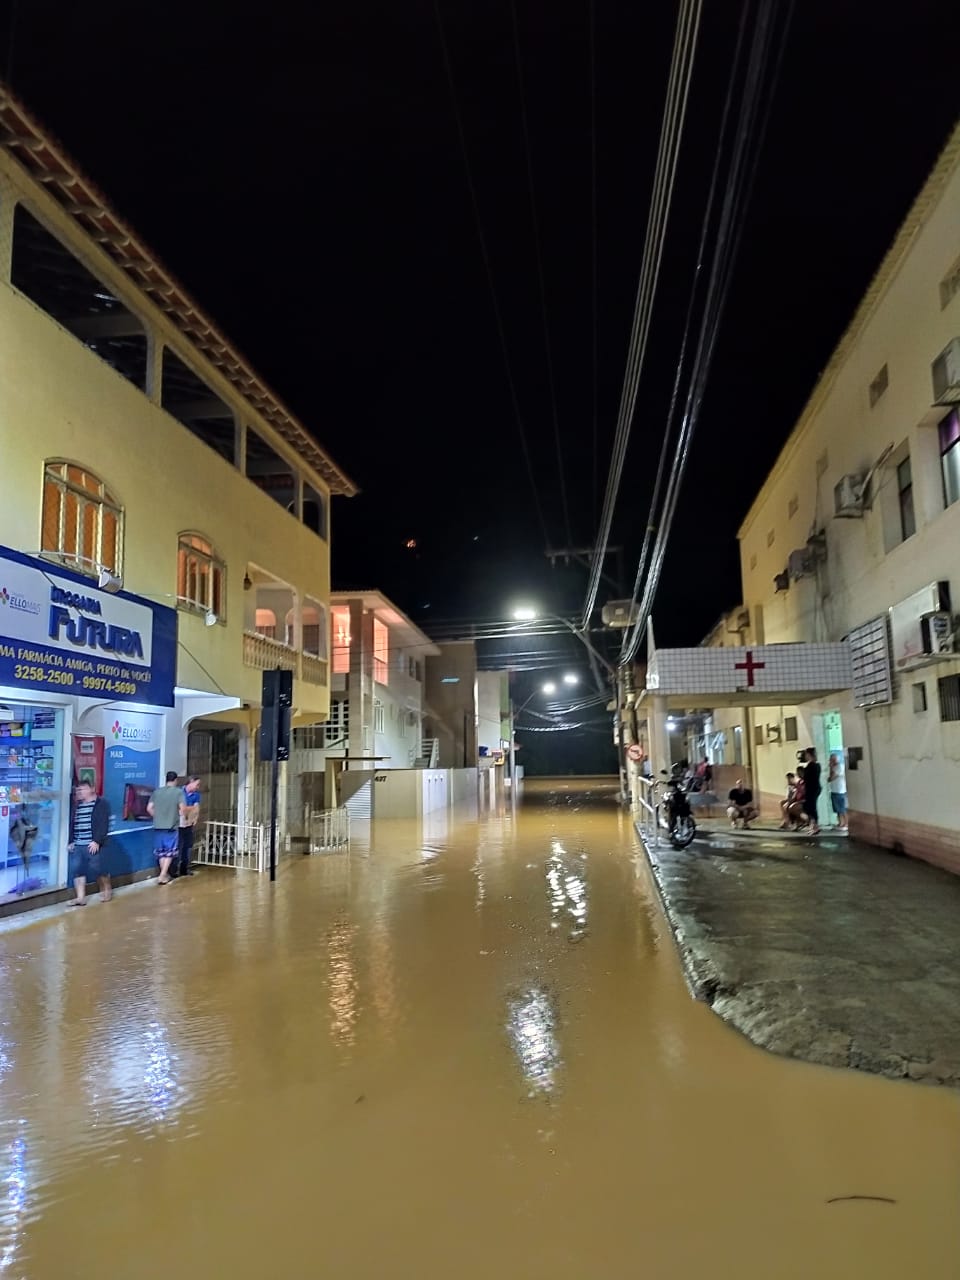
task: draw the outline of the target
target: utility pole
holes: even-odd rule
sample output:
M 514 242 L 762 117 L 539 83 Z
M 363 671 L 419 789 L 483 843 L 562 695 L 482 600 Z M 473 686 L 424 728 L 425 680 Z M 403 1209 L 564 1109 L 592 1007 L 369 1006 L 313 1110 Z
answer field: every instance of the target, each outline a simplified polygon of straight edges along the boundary
M 269 876 L 271 882 L 276 881 L 279 774 L 279 763 L 289 759 L 290 730 L 293 684 L 292 671 L 277 668 L 263 671 L 261 698 L 261 721 L 259 741 L 259 760 L 271 763 L 270 867 Z

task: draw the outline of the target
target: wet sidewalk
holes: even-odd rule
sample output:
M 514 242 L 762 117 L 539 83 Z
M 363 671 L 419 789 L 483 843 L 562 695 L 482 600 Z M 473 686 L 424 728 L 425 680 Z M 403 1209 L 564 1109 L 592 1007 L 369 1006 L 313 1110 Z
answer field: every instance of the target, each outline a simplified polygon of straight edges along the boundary
M 687 850 L 647 850 L 692 990 L 721 1016 L 758 1045 L 787 1056 L 889 1076 L 960 1087 L 960 877 L 827 832 L 816 839 L 758 827 L 746 832 L 733 831 L 724 823 L 705 823 L 703 833 Z

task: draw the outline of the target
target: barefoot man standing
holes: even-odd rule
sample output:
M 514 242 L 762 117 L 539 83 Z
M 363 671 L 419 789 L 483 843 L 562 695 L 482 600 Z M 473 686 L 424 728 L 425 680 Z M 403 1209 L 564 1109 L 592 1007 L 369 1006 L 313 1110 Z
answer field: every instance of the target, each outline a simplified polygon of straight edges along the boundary
M 158 885 L 170 884 L 171 879 L 169 872 L 172 860 L 178 855 L 179 839 L 179 824 L 187 809 L 183 791 L 177 784 L 177 771 L 167 771 L 165 781 L 165 786 L 155 789 L 147 806 L 147 812 L 153 818 L 154 834 L 154 849 L 159 868 Z

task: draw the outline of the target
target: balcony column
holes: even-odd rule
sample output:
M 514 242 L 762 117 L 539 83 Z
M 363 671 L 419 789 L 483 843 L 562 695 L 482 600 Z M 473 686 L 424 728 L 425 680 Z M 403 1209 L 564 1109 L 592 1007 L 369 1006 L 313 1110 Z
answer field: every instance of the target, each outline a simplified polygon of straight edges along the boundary
M 12 186 L 4 176 L 0 174 L 0 282 L 9 283 L 11 278 L 12 264 L 12 256 L 16 195 Z
M 364 754 L 366 736 L 372 744 L 373 710 L 372 661 L 373 643 L 373 616 L 364 612 L 363 600 L 351 599 L 348 603 L 350 614 L 350 668 L 347 682 L 350 722 L 347 754 L 356 758 Z

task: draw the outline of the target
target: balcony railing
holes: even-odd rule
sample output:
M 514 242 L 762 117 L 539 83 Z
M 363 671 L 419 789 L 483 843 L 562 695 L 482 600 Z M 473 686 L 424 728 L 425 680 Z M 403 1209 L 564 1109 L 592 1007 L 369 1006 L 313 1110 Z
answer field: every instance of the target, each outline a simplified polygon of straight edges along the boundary
M 304 652 L 301 656 L 301 678 L 306 682 L 326 688 L 328 678 L 327 673 L 327 660 Z
M 243 659 L 244 665 L 264 670 L 279 668 L 292 671 L 296 674 L 298 670 L 298 652 L 282 642 L 267 637 L 255 632 L 245 631 L 243 637 Z
M 328 661 L 313 654 L 299 652 L 287 644 L 255 632 L 245 631 L 243 635 L 243 665 L 263 670 L 271 670 L 278 667 L 290 671 L 307 683 L 325 688 L 328 682 Z

